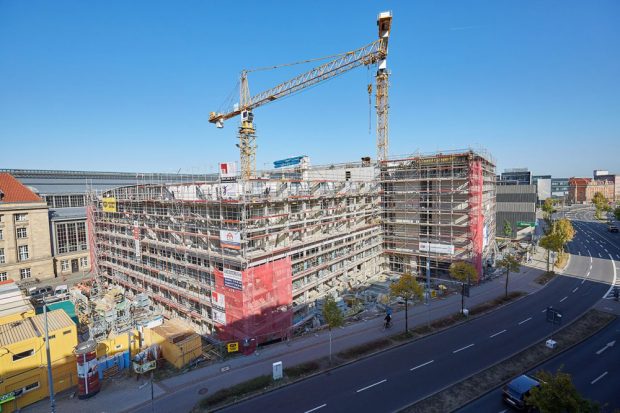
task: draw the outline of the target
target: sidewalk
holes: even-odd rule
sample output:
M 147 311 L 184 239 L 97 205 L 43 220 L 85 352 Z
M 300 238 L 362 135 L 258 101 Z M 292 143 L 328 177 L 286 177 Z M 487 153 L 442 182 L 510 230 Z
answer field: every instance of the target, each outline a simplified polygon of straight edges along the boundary
M 328 335 L 326 330 L 318 333 L 296 338 L 288 342 L 275 344 L 258 350 L 254 355 L 237 357 L 221 362 L 217 362 L 189 372 L 165 379 L 154 384 L 155 412 L 173 411 L 189 411 L 194 404 L 206 395 L 260 375 L 271 374 L 272 362 L 283 361 L 284 368 L 328 356 Z M 151 389 L 147 382 L 138 382 L 134 379 L 122 379 L 105 383 L 100 393 L 91 399 L 85 400 L 70 398 L 69 394 L 57 395 L 57 410 L 64 413 L 136 411 L 142 409 L 150 412 Z M 333 353 L 395 334 L 404 329 L 404 310 L 393 314 L 393 328 L 387 333 L 383 328 L 383 315 L 345 326 L 333 332 Z M 454 294 L 441 299 L 433 300 L 430 305 L 417 305 L 409 308 L 409 327 L 413 328 L 458 312 L 461 308 L 461 298 L 459 294 Z M 523 265 L 520 273 L 510 273 L 509 291 L 535 292 L 543 287 L 533 281 L 546 269 L 546 255 L 540 247 L 528 266 Z M 471 289 L 471 296 L 465 299 L 465 307 L 471 307 L 504 296 L 505 278 L 501 276 Z M 49 400 L 44 400 L 23 409 L 24 412 L 49 412 Z

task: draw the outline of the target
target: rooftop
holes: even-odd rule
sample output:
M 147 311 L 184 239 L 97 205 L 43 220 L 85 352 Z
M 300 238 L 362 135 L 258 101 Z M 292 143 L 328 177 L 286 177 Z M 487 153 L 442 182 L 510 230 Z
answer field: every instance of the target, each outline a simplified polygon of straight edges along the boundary
M 40 314 L 35 316 L 22 320 L 0 325 L 0 347 L 6 346 L 29 339 L 43 336 L 45 321 L 44 314 Z M 47 313 L 49 331 L 52 333 L 58 330 L 74 327 L 74 323 L 64 310 L 55 310 Z
M 43 202 L 41 201 L 43 200 L 32 191 L 8 173 L 0 173 L 0 202 L 7 203 Z

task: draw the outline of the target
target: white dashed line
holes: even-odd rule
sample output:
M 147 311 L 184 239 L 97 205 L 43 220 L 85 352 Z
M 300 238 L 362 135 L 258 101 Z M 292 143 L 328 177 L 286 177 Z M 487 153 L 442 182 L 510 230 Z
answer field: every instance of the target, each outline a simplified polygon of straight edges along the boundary
M 326 406 L 327 406 L 327 404 L 323 404 L 321 405 L 316 407 L 312 409 L 306 411 L 305 413 L 310 413 L 320 409 Z
M 489 337 L 492 338 L 493 338 L 507 331 L 506 329 L 503 330 L 494 334 Z
M 591 382 L 591 384 L 594 384 L 608 374 L 607 370 L 606 372 L 605 372 Z
M 568 298 L 566 295 L 565 297 L 560 300 L 560 302 L 562 302 Z
M 543 313 L 547 312 L 547 309 L 543 309 L 542 312 Z
M 387 379 L 383 379 L 385 380 L 380 381 L 365 387 L 356 391 L 357 393 L 361 392 L 378 385 L 383 383 L 387 381 Z
M 468 348 L 474 346 L 473 342 L 472 344 L 466 346 L 461 348 L 454 351 L 453 350 L 453 354 L 459 352 Z
M 528 321 L 532 319 L 532 317 L 530 317 L 518 323 L 518 325 L 521 325 Z
M 578 290 L 578 288 L 580 287 L 577 287 L 571 291 L 574 293 Z
M 425 366 L 434 362 L 434 360 L 432 360 L 417 366 L 410 369 L 410 371 L 413 371 L 417 369 Z

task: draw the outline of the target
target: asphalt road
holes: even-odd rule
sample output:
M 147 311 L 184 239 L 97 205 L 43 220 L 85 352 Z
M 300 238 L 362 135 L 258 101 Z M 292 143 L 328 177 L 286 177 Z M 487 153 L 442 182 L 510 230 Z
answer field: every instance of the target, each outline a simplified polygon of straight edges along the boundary
M 620 409 L 620 393 L 617 388 L 620 381 L 620 318 L 588 340 L 542 365 L 539 369 L 555 371 L 563 364 L 563 371 L 571 374 L 576 387 L 584 397 L 597 401 L 606 406 L 605 411 Z M 609 279 L 609 274 L 618 283 L 620 264 L 620 234 L 607 232 L 606 224 L 593 220 L 593 210 L 580 209 L 567 214 L 577 231 L 577 235 L 570 245 L 571 252 L 578 255 L 578 260 L 592 256 L 593 266 L 599 266 L 603 269 L 609 268 L 608 272 L 590 271 L 590 276 L 599 279 Z M 496 388 L 485 396 L 462 408 L 459 412 L 502 412 L 508 409 L 501 399 L 501 388 Z M 616 272 L 610 264 L 616 265 Z M 609 293 L 605 299 L 611 299 Z M 613 342 L 614 346 L 606 346 Z M 529 372 L 535 373 L 536 369 Z
M 564 276 L 556 278 L 545 288 L 497 311 L 446 331 L 382 353 L 252 399 L 223 410 L 229 412 L 263 411 L 276 412 L 353 411 L 392 412 L 421 399 L 501 360 L 548 336 L 551 328 L 545 320 L 545 308 L 550 305 L 562 312 L 565 323 L 575 319 L 605 295 L 614 276 L 614 255 L 602 253 L 613 248 L 611 241 L 596 236 L 597 229 L 584 221 L 584 228 L 578 232 L 570 247 L 573 255 Z
M 554 372 L 563 365 L 562 371 L 569 373 L 573 376 L 573 382 L 581 394 L 585 397 L 607 405 L 604 411 L 610 411 L 620 408 L 620 393 L 617 388 L 620 378 L 620 319 L 617 319 L 603 330 L 578 346 L 545 363 L 538 368 L 527 373 L 535 375 L 537 371 L 541 369 Z M 502 401 L 502 393 L 501 388 L 496 388 L 485 396 L 457 411 L 461 413 L 496 412 L 504 412 L 509 409 Z M 613 346 L 607 345 L 615 341 Z

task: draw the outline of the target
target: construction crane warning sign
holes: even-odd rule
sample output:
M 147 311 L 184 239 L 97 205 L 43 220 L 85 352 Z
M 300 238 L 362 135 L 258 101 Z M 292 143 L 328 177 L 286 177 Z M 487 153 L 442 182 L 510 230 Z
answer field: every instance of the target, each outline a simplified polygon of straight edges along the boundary
M 117 212 L 116 202 L 116 198 L 114 197 L 104 197 L 102 201 L 103 207 L 103 212 Z

